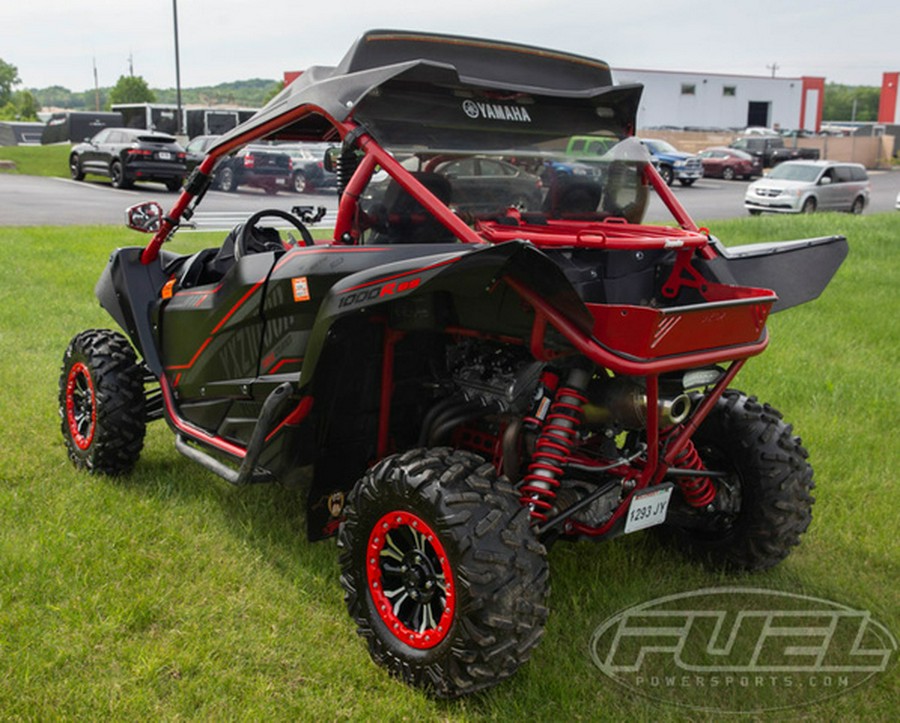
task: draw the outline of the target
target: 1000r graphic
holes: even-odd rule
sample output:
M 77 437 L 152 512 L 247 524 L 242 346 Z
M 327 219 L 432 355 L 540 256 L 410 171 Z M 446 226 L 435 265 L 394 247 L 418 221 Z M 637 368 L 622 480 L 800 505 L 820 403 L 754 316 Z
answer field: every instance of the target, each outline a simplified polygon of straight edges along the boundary
M 669 531 L 666 540 L 711 563 L 746 570 L 765 569 L 785 558 L 811 522 L 813 476 L 804 447 L 776 410 L 731 387 L 745 361 L 766 349 L 768 313 L 812 300 L 822 292 L 848 251 L 840 236 L 728 249 L 690 219 L 632 135 L 641 87 L 613 85 L 606 63 L 560 52 L 470 38 L 378 31 L 363 35 L 336 68 L 311 67 L 258 114 L 215 142 L 169 213 L 151 203 L 129 209 L 130 226 L 155 234 L 147 246 L 116 249 L 95 288 L 101 304 L 122 329 L 80 332 L 66 350 L 59 391 L 62 431 L 73 463 L 95 473 L 124 474 L 137 463 L 147 422 L 165 418 L 181 453 L 235 485 L 288 479 L 312 465 L 307 516 L 311 539 L 337 534 L 346 604 L 375 661 L 402 679 L 437 696 L 456 697 L 496 684 L 524 663 L 541 638 L 548 613 L 547 545 L 560 540 L 606 539 L 654 526 Z M 218 246 L 182 256 L 161 248 L 203 198 L 219 160 L 259 139 L 331 142 L 325 162 L 339 177 L 339 210 L 332 238 L 314 242 L 308 214 L 274 209 L 253 214 Z M 651 191 L 671 210 L 676 227 L 641 224 Z M 573 157 L 570 138 L 594 136 L 613 147 L 604 156 Z M 272 219 L 293 229 L 287 236 L 272 226 Z

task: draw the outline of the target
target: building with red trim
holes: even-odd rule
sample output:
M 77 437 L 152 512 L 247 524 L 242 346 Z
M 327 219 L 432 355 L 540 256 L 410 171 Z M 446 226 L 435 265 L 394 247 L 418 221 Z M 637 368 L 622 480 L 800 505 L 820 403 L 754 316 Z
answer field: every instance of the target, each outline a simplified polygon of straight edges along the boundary
M 708 129 L 740 129 L 754 126 L 818 132 L 821 128 L 825 78 L 808 76 L 790 78 L 614 68 L 615 83 L 642 83 L 644 90 L 638 115 L 638 128 L 657 128 L 666 127 Z

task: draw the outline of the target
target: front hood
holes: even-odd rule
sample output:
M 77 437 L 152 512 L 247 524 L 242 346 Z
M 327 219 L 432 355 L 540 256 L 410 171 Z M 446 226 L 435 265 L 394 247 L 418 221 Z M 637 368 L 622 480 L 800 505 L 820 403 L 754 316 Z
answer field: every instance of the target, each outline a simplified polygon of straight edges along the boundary
M 696 157 L 691 154 L 678 152 L 680 153 L 661 153 L 655 154 L 655 157 L 662 161 L 677 162 L 684 161 Z

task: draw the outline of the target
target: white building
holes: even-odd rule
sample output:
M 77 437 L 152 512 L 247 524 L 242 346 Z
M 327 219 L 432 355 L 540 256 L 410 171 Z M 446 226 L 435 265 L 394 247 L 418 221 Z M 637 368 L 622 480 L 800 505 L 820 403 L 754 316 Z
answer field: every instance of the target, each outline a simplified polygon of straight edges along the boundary
M 638 129 L 663 127 L 709 129 L 741 129 L 752 126 L 777 127 L 787 130 L 819 131 L 821 123 L 825 79 L 817 77 L 790 78 L 614 68 L 613 73 L 616 84 L 641 83 L 644 88 L 637 119 Z

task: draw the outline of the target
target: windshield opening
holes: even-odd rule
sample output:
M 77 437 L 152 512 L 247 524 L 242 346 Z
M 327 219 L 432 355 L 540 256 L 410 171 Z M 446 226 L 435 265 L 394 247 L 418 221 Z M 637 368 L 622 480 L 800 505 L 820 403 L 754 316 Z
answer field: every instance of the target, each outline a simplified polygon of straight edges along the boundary
M 810 182 L 814 182 L 817 178 L 820 172 L 820 167 L 811 165 L 783 163 L 775 167 L 767 176 L 771 179 Z
M 390 149 L 394 157 L 443 204 L 471 227 L 483 220 L 521 219 L 525 223 L 547 224 L 558 220 L 598 222 L 614 216 L 636 224 L 642 220 L 648 201 L 648 190 L 643 177 L 643 167 L 651 161 L 646 150 L 637 140 L 629 138 L 621 142 L 606 135 L 561 138 L 534 146 L 525 145 L 497 151 L 448 149 L 442 150 L 400 147 Z M 359 202 L 359 242 L 368 244 L 454 241 L 452 234 L 424 207 L 383 170 L 378 170 L 371 178 Z

